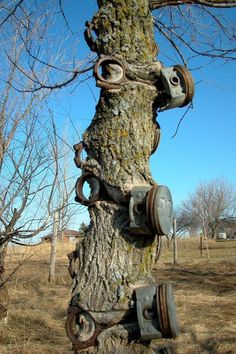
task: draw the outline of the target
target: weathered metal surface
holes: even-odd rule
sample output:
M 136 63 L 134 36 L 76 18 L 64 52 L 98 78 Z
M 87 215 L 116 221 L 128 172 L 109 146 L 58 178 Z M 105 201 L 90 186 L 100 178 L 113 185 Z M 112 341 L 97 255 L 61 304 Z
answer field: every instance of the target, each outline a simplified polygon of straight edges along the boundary
M 84 37 L 89 47 L 92 51 L 97 52 L 97 46 L 96 39 L 94 37 L 92 33 L 93 33 L 95 25 L 94 22 L 85 21 L 87 22 L 85 24 L 87 28 L 84 33 Z
M 136 307 L 138 322 L 140 330 L 140 335 L 142 340 L 150 340 L 164 338 L 174 338 L 179 334 L 179 329 L 176 314 L 174 297 L 172 288 L 170 284 L 165 283 L 158 285 L 152 285 L 140 288 L 135 289 L 136 299 Z
M 168 109 L 179 107 L 183 107 L 190 103 L 193 97 L 194 93 L 194 83 L 191 75 L 189 71 L 184 67 L 180 65 L 177 65 L 173 67 L 162 68 L 161 73 L 161 81 L 163 85 L 164 89 L 163 94 L 161 99 L 160 108 L 161 111 Z
M 97 81 L 96 82 L 96 86 L 101 87 L 107 89 L 119 89 L 121 84 L 128 81 L 127 80 L 125 74 L 125 67 L 122 61 L 119 59 L 115 57 L 111 56 L 103 56 L 98 59 L 98 60 L 94 66 L 94 75 Z M 111 68 L 112 65 L 113 74 L 112 75 L 110 70 L 108 74 L 108 66 Z M 101 70 L 102 72 L 98 71 Z
M 95 64 L 93 73 L 96 80 L 96 86 L 106 89 L 120 89 L 122 85 L 134 83 L 139 84 L 151 85 L 153 90 L 156 90 L 156 84 L 160 76 L 162 65 L 158 61 L 144 65 L 129 63 L 120 57 L 108 55 L 102 55 Z
M 79 177 L 76 183 L 75 189 L 76 191 L 76 195 L 75 200 L 80 203 L 88 206 L 94 203 L 99 200 L 100 192 L 100 182 L 93 174 L 89 173 L 85 173 L 80 177 Z M 83 187 L 85 182 L 86 182 L 90 185 L 91 191 L 90 197 L 88 198 L 85 197 L 83 191 Z
M 135 187 L 131 190 L 131 194 L 129 206 L 130 230 L 133 233 L 144 235 L 159 235 L 157 236 L 167 235 L 171 229 L 172 225 L 173 215 L 173 207 L 171 194 L 169 190 L 166 186 L 158 186 L 156 185 L 152 187 L 148 186 L 143 186 Z
M 173 206 L 171 194 L 169 190 L 166 186 L 153 186 L 147 194 L 146 205 L 146 212 L 148 216 L 149 222 L 150 220 L 152 231 L 153 229 L 154 234 L 161 235 L 167 235 L 171 229 L 172 225 L 173 217 Z
M 76 167 L 80 168 L 81 166 L 82 161 L 81 159 L 81 155 L 83 148 L 84 150 L 84 144 L 82 140 L 81 142 L 78 142 L 80 143 L 74 145 L 73 147 L 75 152 L 75 156 L 74 160 Z
M 130 201 L 129 206 L 130 230 L 132 233 L 144 235 L 153 235 L 152 231 L 149 226 L 148 216 L 146 212 L 145 203 L 145 198 L 148 191 L 152 187 L 148 186 L 137 186 L 139 187 L 134 187 L 131 191 Z
M 157 286 L 157 297 L 156 295 L 157 307 L 158 314 L 160 321 L 160 325 L 163 338 L 174 338 L 178 336 L 179 332 L 179 328 L 176 314 L 176 310 L 174 296 L 171 284 L 165 283 Z
M 156 285 L 153 285 L 135 289 L 136 297 L 136 307 L 138 322 L 140 330 L 140 336 L 142 340 L 149 340 L 158 339 L 162 338 L 162 333 L 161 335 L 160 328 L 159 319 L 157 315 L 156 304 L 154 300 L 156 293 Z
M 92 316 L 79 305 L 75 306 L 68 306 L 67 317 L 65 325 L 67 335 L 73 345 L 73 350 L 79 350 L 86 349 L 92 346 L 96 346 L 96 339 L 99 334 L 103 331 L 104 327 L 96 323 Z

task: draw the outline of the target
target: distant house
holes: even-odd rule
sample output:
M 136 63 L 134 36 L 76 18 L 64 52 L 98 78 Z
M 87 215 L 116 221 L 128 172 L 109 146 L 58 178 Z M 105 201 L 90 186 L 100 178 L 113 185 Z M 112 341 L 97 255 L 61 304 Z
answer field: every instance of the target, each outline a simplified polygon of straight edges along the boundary
M 58 236 L 58 240 L 62 242 L 71 243 L 75 243 L 78 239 L 82 237 L 81 233 L 79 231 L 66 229 L 64 230 L 59 232 Z M 45 235 L 47 236 L 42 237 L 42 241 L 46 242 L 51 241 L 52 237 L 52 234 Z
M 227 239 L 236 239 L 236 217 L 230 217 L 228 218 L 224 218 L 220 219 L 219 225 L 218 228 L 218 235 L 221 234 L 225 234 Z

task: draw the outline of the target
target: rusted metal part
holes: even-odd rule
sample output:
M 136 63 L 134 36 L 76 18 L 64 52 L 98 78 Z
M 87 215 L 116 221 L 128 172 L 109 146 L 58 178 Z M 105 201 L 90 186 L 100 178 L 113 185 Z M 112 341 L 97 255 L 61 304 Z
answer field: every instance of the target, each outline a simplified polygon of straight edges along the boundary
M 175 338 L 179 333 L 179 329 L 176 314 L 175 304 L 173 292 L 171 285 L 167 283 L 162 284 L 155 284 L 135 289 L 136 307 L 137 316 L 140 332 L 141 339 L 146 340 L 150 340 L 162 338 Z
M 139 186 L 133 187 L 130 193 L 129 210 L 130 232 L 139 235 L 162 236 L 168 234 L 172 226 L 173 212 L 173 208 L 171 195 L 169 189 L 165 186 L 161 186 L 156 185 L 152 186 Z
M 186 94 L 186 98 L 182 106 L 181 107 L 185 106 L 186 105 L 191 102 L 194 95 L 194 82 L 191 74 L 187 68 L 183 66 L 179 65 L 176 65 L 175 68 L 176 72 L 177 72 L 183 87 Z
M 155 127 L 154 140 L 152 149 L 151 154 L 151 155 L 154 154 L 158 147 L 160 142 L 160 133 L 161 135 L 160 131 L 161 132 L 160 126 L 158 122 L 155 122 Z
M 75 186 L 76 194 L 75 200 L 80 203 L 84 205 L 89 206 L 93 204 L 97 201 L 99 200 L 100 194 L 100 182 L 97 177 L 90 173 L 84 173 L 78 179 Z M 83 187 L 85 182 L 87 182 L 90 186 L 91 190 L 91 194 L 88 200 L 84 195 L 83 191 Z
M 73 350 L 79 350 L 86 349 L 93 346 L 96 346 L 96 341 L 97 337 L 107 326 L 104 327 L 96 322 L 88 311 L 84 310 L 82 306 L 79 304 L 75 306 L 69 306 L 67 312 L 67 317 L 65 325 L 67 335 L 73 345 Z
M 123 59 L 119 58 L 115 56 L 102 55 L 95 64 L 94 69 L 94 75 L 96 79 L 96 85 L 103 88 L 108 89 L 120 89 L 122 85 L 126 84 L 131 83 L 143 84 L 151 86 L 156 91 L 156 82 L 160 75 L 162 66 L 160 62 L 156 61 L 152 63 L 146 65 L 136 64 L 132 64 L 127 62 Z M 156 53 L 157 48 L 155 48 Z
M 166 186 L 159 186 L 155 185 L 148 191 L 146 199 L 146 212 L 150 221 L 152 228 L 153 232 L 159 236 L 168 234 L 172 226 L 173 212 L 173 207 L 171 194 L 169 190 Z
M 73 251 L 67 255 L 68 259 L 69 259 L 69 263 L 68 270 L 71 277 L 73 279 L 76 273 L 75 272 L 75 263 L 78 257 L 76 250 L 74 251 Z
M 94 66 L 94 75 L 97 81 L 96 80 L 96 85 L 103 88 L 108 89 L 119 89 L 121 84 L 125 82 L 127 82 L 127 80 L 125 76 L 125 67 L 122 61 L 115 57 L 105 55 L 98 59 L 98 60 Z M 116 74 L 115 79 L 111 77 L 107 78 L 102 75 L 104 74 L 99 72 L 99 69 L 104 71 L 107 65 L 115 65 L 116 69 Z
M 83 148 L 84 150 L 84 144 L 82 140 L 81 142 L 78 142 L 80 143 L 74 145 L 73 147 L 75 152 L 75 156 L 74 160 L 76 167 L 80 168 L 81 166 L 82 161 L 81 159 L 81 155 Z
M 95 26 L 94 22 L 85 21 L 87 22 L 85 24 L 87 28 L 84 32 L 84 37 L 89 47 L 92 51 L 96 52 L 98 51 L 97 47 L 97 43 L 92 34 L 92 31 L 94 31 Z
M 160 322 L 160 325 L 163 338 L 174 338 L 178 336 L 179 332 L 179 328 L 177 319 L 176 315 L 176 311 L 173 291 L 171 285 L 167 283 L 165 283 L 157 286 L 156 298 L 157 302 L 157 310 Z
M 163 110 L 174 108 L 181 107 L 185 106 L 191 102 L 194 94 L 194 83 L 191 75 L 189 71 L 184 67 L 180 65 L 178 65 L 171 67 L 166 67 L 162 68 L 160 77 L 161 87 L 159 87 L 160 91 L 159 100 L 159 104 L 160 111 L 165 111 Z

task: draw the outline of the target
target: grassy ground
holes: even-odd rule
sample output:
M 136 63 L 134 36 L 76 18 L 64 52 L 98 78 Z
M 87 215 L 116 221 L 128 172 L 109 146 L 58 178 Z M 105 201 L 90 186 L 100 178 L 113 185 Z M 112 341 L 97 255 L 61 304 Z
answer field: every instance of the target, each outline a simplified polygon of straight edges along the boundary
M 205 243 L 202 258 L 200 257 L 198 241 L 187 240 L 178 242 L 178 263 L 174 266 L 172 262 L 172 249 L 165 244 L 163 250 L 161 258 L 157 264 L 153 274 L 158 282 L 171 282 L 174 289 L 181 332 L 177 340 L 157 341 L 153 343 L 153 347 L 164 344 L 171 346 L 174 354 L 193 354 L 197 353 L 228 354 L 236 353 L 236 272 L 235 268 L 236 254 L 236 241 L 218 242 L 208 241 L 208 252 Z M 6 276 L 20 262 L 24 263 L 10 280 L 8 286 L 11 299 L 9 310 L 9 319 L 7 327 L 0 329 L 0 353 L 27 354 L 69 354 L 71 346 L 65 334 L 64 325 L 68 300 L 70 296 L 70 280 L 67 270 L 67 259 L 66 254 L 73 249 L 73 245 L 64 245 L 59 248 L 57 263 L 57 277 L 53 285 L 48 282 L 48 274 L 49 244 L 36 248 L 24 250 L 18 247 L 12 248 L 8 254 L 8 262 L 10 266 L 6 272 Z

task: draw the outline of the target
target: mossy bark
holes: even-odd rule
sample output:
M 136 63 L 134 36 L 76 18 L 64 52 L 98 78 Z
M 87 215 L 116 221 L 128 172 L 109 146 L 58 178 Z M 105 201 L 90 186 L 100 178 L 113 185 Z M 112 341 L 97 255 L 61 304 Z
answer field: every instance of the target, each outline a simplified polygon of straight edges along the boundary
M 88 157 L 82 165 L 83 170 L 93 173 L 103 183 L 108 197 L 89 207 L 91 221 L 89 229 L 83 240 L 78 246 L 77 252 L 80 264 L 73 285 L 73 295 L 79 295 L 79 302 L 95 316 L 102 316 L 104 322 L 118 323 L 122 316 L 129 311 L 132 306 L 132 294 L 135 287 L 146 285 L 152 282 L 151 272 L 156 255 L 157 241 L 156 236 L 131 235 L 129 231 L 129 215 L 128 204 L 130 191 L 135 186 L 154 184 L 150 171 L 149 164 L 155 133 L 156 106 L 157 90 L 154 85 L 136 81 L 132 81 L 116 89 L 110 90 L 102 89 L 94 118 L 83 136 L 84 143 Z M 99 10 L 93 19 L 97 36 L 97 47 L 100 54 L 117 56 L 130 64 L 150 65 L 156 60 L 153 56 L 153 49 L 155 45 L 153 33 L 153 21 L 148 6 L 148 0 L 98 0 Z M 129 329 L 120 329 L 118 325 L 111 330 L 105 331 L 99 338 L 99 346 L 86 352 L 107 353 L 118 353 L 132 352 L 128 336 Z M 148 348 L 138 344 L 133 352 L 141 353 L 150 352 Z

